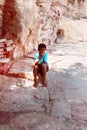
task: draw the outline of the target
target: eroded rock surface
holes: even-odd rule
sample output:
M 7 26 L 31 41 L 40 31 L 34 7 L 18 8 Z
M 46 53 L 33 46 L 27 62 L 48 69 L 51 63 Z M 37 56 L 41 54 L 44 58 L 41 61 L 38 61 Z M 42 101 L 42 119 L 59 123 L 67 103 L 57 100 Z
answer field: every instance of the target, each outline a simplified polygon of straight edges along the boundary
M 34 59 L 28 58 L 35 54 L 29 54 L 25 59 L 25 57 L 16 61 L 12 66 L 9 71 L 8 75 L 6 76 L 1 75 L 0 78 L 0 110 L 3 116 L 4 117 L 0 120 L 2 125 L 3 129 L 7 128 L 16 129 L 14 128 L 21 130 L 21 129 L 26 130 L 48 129 L 57 130 L 55 129 L 64 130 L 85 130 L 87 129 L 86 122 L 87 118 L 86 114 L 87 112 L 86 108 L 87 104 L 87 98 L 86 94 L 87 94 L 86 90 L 87 84 L 87 61 L 86 63 L 87 52 L 86 54 L 87 45 L 86 43 L 72 44 L 69 45 L 64 43 L 59 45 L 55 44 L 56 48 L 52 45 L 47 46 L 47 51 L 49 54 L 50 71 L 47 74 L 48 83 L 48 87 L 46 88 L 41 87 L 35 88 L 33 86 L 33 80 L 29 78 L 30 74 L 32 78 L 32 71 L 31 64 L 33 60 Z M 25 66 L 29 66 L 29 68 L 27 67 Z M 23 76 L 20 74 L 24 74 Z
M 11 0 L 13 1 L 7 0 L 1 0 L 0 3 L 0 39 L 6 38 L 7 40 L 9 39 L 13 40 L 14 46 L 14 56 L 13 56 L 15 59 L 19 57 L 23 56 L 35 49 L 37 49 L 37 47 L 38 43 L 43 42 L 48 45 L 49 44 L 59 43 L 59 39 L 64 38 L 66 38 L 68 41 L 68 38 L 72 40 L 75 35 L 78 35 L 78 30 L 76 33 L 75 29 L 76 30 L 74 26 L 71 21 L 65 22 L 67 18 L 74 19 L 74 20 L 83 18 L 87 18 L 87 1 L 85 0 L 60 0 L 44 0 L 25 0 L 27 1 L 21 0 Z M 60 30 L 62 31 L 61 35 L 58 34 L 58 30 Z M 72 35 L 71 33 L 72 31 L 73 33 Z

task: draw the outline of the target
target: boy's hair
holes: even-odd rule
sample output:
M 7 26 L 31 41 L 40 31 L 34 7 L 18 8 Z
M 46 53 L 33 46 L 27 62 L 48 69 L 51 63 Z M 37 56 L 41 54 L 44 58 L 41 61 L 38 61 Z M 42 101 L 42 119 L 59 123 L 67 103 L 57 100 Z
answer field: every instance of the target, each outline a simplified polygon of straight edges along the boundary
M 46 50 L 46 45 L 43 43 L 42 43 L 38 45 L 38 50 L 42 49 L 40 48 L 45 48 Z

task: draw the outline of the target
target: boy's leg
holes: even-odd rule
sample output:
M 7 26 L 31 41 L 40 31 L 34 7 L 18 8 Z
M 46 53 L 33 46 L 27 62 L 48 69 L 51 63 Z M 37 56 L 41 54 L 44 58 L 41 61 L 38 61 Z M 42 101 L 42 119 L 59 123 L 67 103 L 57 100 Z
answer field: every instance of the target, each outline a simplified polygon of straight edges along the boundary
M 37 74 L 38 76 L 38 65 L 35 65 L 33 70 L 34 80 L 34 86 L 36 87 L 38 83 Z
M 47 84 L 46 77 L 47 67 L 46 63 L 42 63 L 41 65 L 42 69 L 42 74 L 43 80 L 43 84 L 46 88 Z

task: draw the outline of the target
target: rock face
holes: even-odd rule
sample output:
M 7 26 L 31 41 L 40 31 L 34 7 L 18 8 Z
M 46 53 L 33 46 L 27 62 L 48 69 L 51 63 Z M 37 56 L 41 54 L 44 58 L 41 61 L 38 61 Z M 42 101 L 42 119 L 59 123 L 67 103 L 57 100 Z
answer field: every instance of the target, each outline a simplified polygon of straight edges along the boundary
M 29 0 L 25 1 L 21 0 L 22 1 L 15 0 L 9 1 L 11 0 L 6 0 L 3 2 L 2 0 L 1 5 L 1 20 L 2 22 L 0 26 L 1 26 L 0 30 L 1 34 L 1 38 L 12 39 L 14 42 L 15 47 L 14 56 L 15 58 L 21 56 L 22 56 L 26 53 L 34 49 L 35 47 L 37 36 L 39 26 L 39 22 L 36 18 L 37 13 L 37 9 L 35 4 L 35 0 Z
M 54 44 L 59 39 L 58 30 L 60 30 L 61 19 L 63 19 L 63 16 L 72 18 L 76 19 L 80 19 L 80 17 L 84 17 L 87 18 L 87 1 L 85 0 L 59 0 L 44 0 L 25 0 L 27 1 L 19 0 L 21 1 L 15 0 L 1 0 L 0 3 L 0 22 L 1 20 L 0 27 L 0 38 L 12 39 L 14 43 L 15 48 L 14 53 L 14 58 L 16 58 L 25 55 L 34 49 L 36 49 L 39 42 L 43 42 L 43 41 L 47 44 Z M 64 33 L 62 28 L 63 35 L 64 37 Z M 60 39 L 62 37 L 61 35 Z

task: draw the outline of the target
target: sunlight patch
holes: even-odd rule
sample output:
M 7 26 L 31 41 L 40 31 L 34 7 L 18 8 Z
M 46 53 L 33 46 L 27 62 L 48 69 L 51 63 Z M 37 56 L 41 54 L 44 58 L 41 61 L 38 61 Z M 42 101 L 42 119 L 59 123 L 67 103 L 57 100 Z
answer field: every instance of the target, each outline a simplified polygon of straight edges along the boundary
M 13 85 L 11 85 L 10 88 L 11 90 L 15 90 L 21 87 L 15 84 Z

